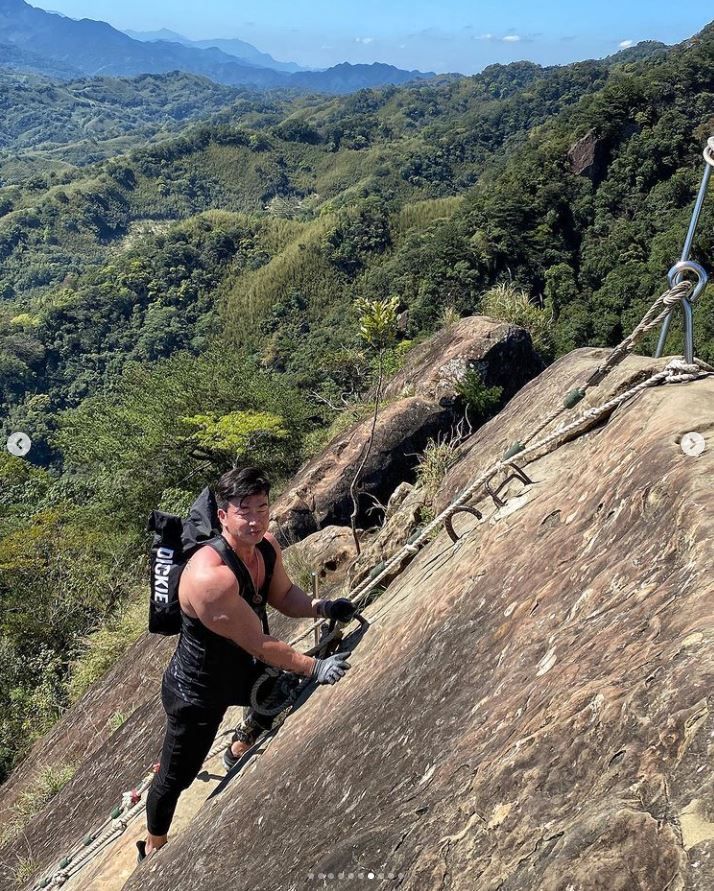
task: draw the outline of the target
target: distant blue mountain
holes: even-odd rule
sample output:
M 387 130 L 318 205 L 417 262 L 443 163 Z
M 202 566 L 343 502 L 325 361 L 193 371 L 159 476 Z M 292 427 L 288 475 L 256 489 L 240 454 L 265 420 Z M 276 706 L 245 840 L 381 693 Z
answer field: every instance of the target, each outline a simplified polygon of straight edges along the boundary
M 290 73 L 309 70 L 293 62 L 284 62 L 278 61 L 268 54 L 260 51 L 251 44 L 236 38 L 231 39 L 219 38 L 194 41 L 178 33 L 164 28 L 157 31 L 148 32 L 127 30 L 123 32 L 132 38 L 143 42 L 158 41 L 174 42 L 187 46 L 201 49 L 216 48 L 227 54 L 235 57 L 247 64 L 269 68 Z
M 0 67 L 4 66 L 2 44 L 8 45 L 16 56 L 19 51 L 31 54 L 31 65 L 26 69 L 58 77 L 63 69 L 67 71 L 66 79 L 73 76 L 70 71 L 89 76 L 102 75 L 131 76 L 147 73 L 165 73 L 176 70 L 207 76 L 218 83 L 263 88 L 283 87 L 326 92 L 349 92 L 365 87 L 404 82 L 431 76 L 418 72 L 406 72 L 389 65 L 340 65 L 322 72 L 302 71 L 291 73 L 245 61 L 214 46 L 203 48 L 165 40 L 144 41 L 135 39 L 103 22 L 86 19 L 76 20 L 31 6 L 23 0 L 0 0 Z M 43 60 L 47 67 L 43 71 L 37 67 L 37 60 Z M 24 70 L 16 58 L 13 64 L 14 70 Z

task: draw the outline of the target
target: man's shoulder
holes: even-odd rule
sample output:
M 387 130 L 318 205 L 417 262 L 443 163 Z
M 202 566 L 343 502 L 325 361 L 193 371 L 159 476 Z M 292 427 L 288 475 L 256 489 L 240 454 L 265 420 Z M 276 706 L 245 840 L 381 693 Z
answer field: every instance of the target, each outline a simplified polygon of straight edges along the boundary
M 193 554 L 187 563 L 181 576 L 181 582 L 184 587 L 189 586 L 193 595 L 208 591 L 215 592 L 225 590 L 234 590 L 238 583 L 237 579 L 233 571 L 225 564 L 220 555 L 213 547 L 204 545 Z
M 187 567 L 191 565 L 202 568 L 218 568 L 226 566 L 225 562 L 219 552 L 208 543 L 204 543 L 196 550 L 187 563 Z

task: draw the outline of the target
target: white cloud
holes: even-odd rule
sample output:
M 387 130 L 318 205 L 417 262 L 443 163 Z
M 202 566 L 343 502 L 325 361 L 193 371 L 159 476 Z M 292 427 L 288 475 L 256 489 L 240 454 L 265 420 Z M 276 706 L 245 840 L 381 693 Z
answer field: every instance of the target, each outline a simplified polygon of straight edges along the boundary
M 493 39 L 493 35 L 490 33 L 483 33 L 485 34 L 481 34 L 475 39 L 484 40 L 489 40 Z
M 514 34 L 510 34 L 503 37 L 502 40 L 504 42 L 519 42 L 522 38 L 518 35 Z
M 634 45 L 634 40 L 628 39 L 621 41 L 618 45 L 620 49 L 623 49 L 628 48 Z
M 373 37 L 355 37 L 355 42 L 367 45 L 373 43 L 376 39 Z

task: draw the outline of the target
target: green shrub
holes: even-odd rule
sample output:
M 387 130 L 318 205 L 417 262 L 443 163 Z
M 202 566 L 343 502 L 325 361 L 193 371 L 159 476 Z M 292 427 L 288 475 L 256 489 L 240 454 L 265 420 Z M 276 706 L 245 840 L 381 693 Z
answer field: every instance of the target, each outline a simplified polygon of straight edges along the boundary
M 297 585 L 307 592 L 311 592 L 313 583 L 312 578 L 312 574 L 314 567 L 310 562 L 304 550 L 294 546 L 285 550 L 284 556 L 285 568 L 291 580 Z
M 445 306 L 437 320 L 438 327 L 442 329 L 447 329 L 451 327 L 459 321 L 461 317 L 458 311 L 452 306 Z
M 126 722 L 127 718 L 122 712 L 116 711 L 108 721 L 108 727 L 111 731 L 115 731 L 118 729 Z
M 482 423 L 496 411 L 500 403 L 503 390 L 501 386 L 486 387 L 479 372 L 475 369 L 469 369 L 456 386 L 456 392 L 464 401 L 468 410 L 470 420 L 472 424 Z
M 17 888 L 21 888 L 25 886 L 29 880 L 39 868 L 39 864 L 30 857 L 17 857 L 15 865 L 10 867 L 14 884 Z
M 418 459 L 418 464 L 416 470 L 417 484 L 423 488 L 427 503 L 431 505 L 435 498 L 439 488 L 449 469 L 456 460 L 456 442 L 453 438 L 429 440 L 422 454 Z M 425 514 L 424 509 L 421 516 Z
M 546 300 L 543 306 L 536 305 L 524 291 L 517 289 L 509 284 L 499 284 L 488 291 L 482 299 L 480 310 L 482 314 L 505 321 L 511 322 L 524 328 L 529 332 L 535 349 L 546 360 L 552 359 L 554 352 L 554 322 L 550 302 Z

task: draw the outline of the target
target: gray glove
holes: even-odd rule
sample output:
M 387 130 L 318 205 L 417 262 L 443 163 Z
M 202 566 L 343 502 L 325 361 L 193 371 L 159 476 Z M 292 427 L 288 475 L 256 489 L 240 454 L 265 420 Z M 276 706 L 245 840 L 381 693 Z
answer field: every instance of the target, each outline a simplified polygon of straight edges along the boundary
M 343 676 L 350 667 L 347 658 L 352 654 L 349 652 L 341 652 L 324 659 L 316 659 L 311 678 L 319 684 L 334 684 Z

